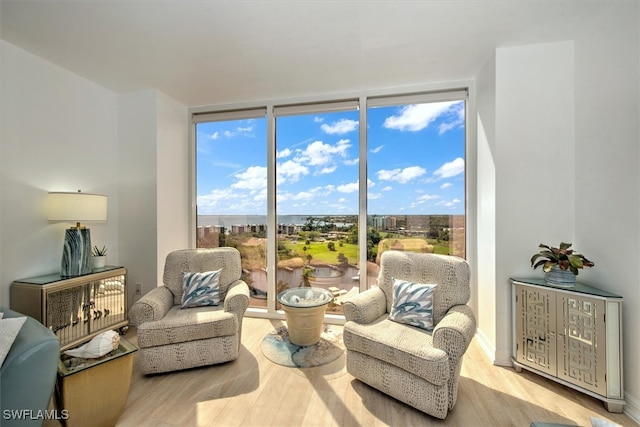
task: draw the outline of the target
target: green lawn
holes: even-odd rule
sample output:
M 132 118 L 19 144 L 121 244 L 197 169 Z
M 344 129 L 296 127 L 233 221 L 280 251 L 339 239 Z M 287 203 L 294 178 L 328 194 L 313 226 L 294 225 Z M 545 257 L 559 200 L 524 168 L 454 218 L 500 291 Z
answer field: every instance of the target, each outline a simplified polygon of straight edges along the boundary
M 338 242 L 334 242 L 335 246 L 335 251 L 330 251 L 327 246 L 327 242 L 312 242 L 308 245 L 305 245 L 304 241 L 298 241 L 297 243 L 289 242 L 285 242 L 286 248 L 297 252 L 299 256 L 304 257 L 307 255 L 311 255 L 312 259 L 324 261 L 329 264 L 338 264 L 338 254 L 343 253 L 347 258 L 350 264 L 358 264 L 358 246 L 353 244 L 343 243 L 342 247 Z M 308 247 L 306 251 L 302 250 L 305 246 Z

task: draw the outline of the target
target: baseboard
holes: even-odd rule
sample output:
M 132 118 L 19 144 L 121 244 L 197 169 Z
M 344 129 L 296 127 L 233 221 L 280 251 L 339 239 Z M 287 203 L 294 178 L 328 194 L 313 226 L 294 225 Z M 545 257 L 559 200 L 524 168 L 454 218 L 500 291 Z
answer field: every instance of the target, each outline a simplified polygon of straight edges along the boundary
M 628 393 L 625 393 L 625 406 L 623 412 L 631 418 L 637 423 L 640 424 L 640 402 L 637 398 L 633 397 Z
M 475 337 L 481 348 L 487 357 L 492 363 L 494 365 L 499 366 L 512 367 L 511 356 L 510 352 L 501 351 L 497 351 L 494 344 L 487 336 L 479 327 L 476 331 Z

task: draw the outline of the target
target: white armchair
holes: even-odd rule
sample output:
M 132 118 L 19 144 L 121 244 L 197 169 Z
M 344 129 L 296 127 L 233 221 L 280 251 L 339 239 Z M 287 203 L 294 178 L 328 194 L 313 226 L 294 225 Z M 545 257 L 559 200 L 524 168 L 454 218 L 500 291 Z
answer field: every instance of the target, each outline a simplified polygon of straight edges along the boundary
M 471 308 L 466 305 L 470 297 L 469 278 L 469 268 L 466 261 L 457 257 L 440 255 L 394 251 L 386 251 L 382 255 L 377 287 L 368 290 L 345 302 L 344 307 L 346 322 L 344 328 L 344 341 L 347 352 L 347 371 L 361 381 L 415 408 L 443 420 L 456 403 L 458 383 L 463 356 L 475 333 L 476 321 Z M 394 304 L 393 278 L 424 284 L 436 284 L 432 294 L 432 331 L 388 319 Z
M 146 294 L 132 306 L 129 315 L 131 324 L 137 326 L 138 334 L 139 358 L 143 375 L 179 370 L 225 362 L 237 359 L 241 342 L 242 320 L 249 303 L 249 288 L 245 282 L 241 280 L 241 257 L 236 248 L 226 248 L 208 249 L 185 249 L 172 252 L 166 258 L 163 281 L 164 285 L 156 288 Z M 183 294 L 183 273 L 199 273 L 212 271 L 221 269 L 219 277 L 219 305 L 188 308 L 180 308 Z

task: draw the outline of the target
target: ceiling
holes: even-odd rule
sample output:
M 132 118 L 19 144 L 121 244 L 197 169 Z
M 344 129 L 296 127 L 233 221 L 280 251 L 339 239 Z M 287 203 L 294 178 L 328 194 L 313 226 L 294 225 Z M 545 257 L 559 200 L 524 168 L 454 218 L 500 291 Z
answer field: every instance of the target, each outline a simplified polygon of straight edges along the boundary
M 139 0 L 0 0 L 0 37 L 6 41 L 118 93 L 156 88 L 188 107 L 281 99 L 415 85 L 472 78 L 497 47 L 541 42 L 573 39 L 584 24 L 613 4 L 610 0 L 588 2 L 503 0 L 499 1 L 467 0 L 364 1 L 188 0 L 143 1 Z

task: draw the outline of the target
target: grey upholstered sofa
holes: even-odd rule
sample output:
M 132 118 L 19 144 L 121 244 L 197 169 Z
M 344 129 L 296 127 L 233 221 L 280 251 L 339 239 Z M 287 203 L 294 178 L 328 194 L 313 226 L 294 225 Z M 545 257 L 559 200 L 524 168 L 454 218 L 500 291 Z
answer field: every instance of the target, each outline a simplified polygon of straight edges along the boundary
M 393 251 L 382 253 L 378 287 L 368 290 L 347 301 L 344 306 L 346 322 L 344 328 L 344 341 L 347 351 L 347 371 L 363 382 L 401 401 L 435 417 L 444 419 L 456 403 L 459 377 L 463 356 L 475 333 L 476 323 L 473 312 L 466 304 L 470 298 L 469 267 L 465 260 L 451 256 Z M 432 331 L 389 320 L 393 302 L 393 278 L 425 284 L 437 284 L 432 293 Z
M 5 318 L 26 317 L 0 369 L 0 400 L 1 414 L 0 423 L 1 427 L 18 426 L 41 426 L 44 419 L 42 414 L 48 409 L 56 381 L 58 364 L 60 357 L 60 341 L 50 330 L 34 319 L 17 312 L 4 308 L 0 308 Z
M 237 249 L 224 247 L 211 249 L 185 249 L 172 252 L 166 258 L 163 280 L 164 284 L 152 290 L 135 303 L 129 312 L 131 325 L 137 326 L 140 368 L 143 374 L 151 374 L 178 370 L 231 361 L 238 357 L 241 340 L 242 320 L 249 303 L 249 289 L 246 283 L 241 280 L 241 258 Z M 221 269 L 219 277 L 219 290 L 220 304 L 216 306 L 206 306 L 191 308 L 180 308 L 183 294 L 183 273 L 206 272 Z

